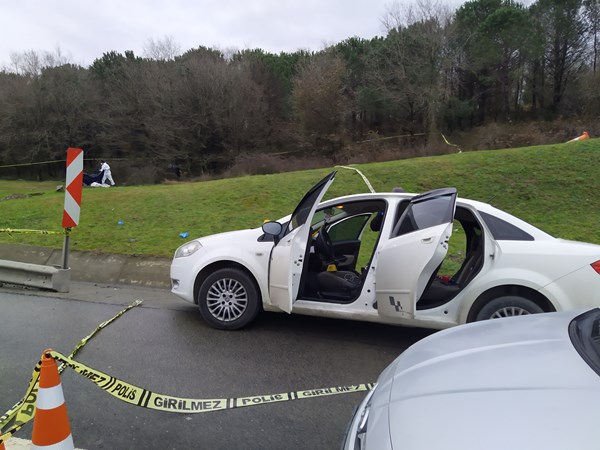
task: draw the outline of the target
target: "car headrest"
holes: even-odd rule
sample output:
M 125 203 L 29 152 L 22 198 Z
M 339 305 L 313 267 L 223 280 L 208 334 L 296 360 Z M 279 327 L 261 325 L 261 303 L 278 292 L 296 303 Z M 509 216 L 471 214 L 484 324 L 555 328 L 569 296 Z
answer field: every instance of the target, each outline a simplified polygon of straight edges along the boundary
M 376 216 L 376 217 L 371 220 L 370 226 L 371 230 L 377 232 L 381 230 L 381 228 L 383 220 L 383 212 L 379 212 Z

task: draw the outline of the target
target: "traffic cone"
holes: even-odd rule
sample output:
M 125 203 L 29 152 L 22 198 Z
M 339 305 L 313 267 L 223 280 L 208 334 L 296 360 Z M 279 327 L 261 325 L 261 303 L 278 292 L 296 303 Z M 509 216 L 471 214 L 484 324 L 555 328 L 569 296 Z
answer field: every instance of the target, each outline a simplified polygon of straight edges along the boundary
M 572 142 L 582 140 L 590 139 L 590 137 L 587 131 L 584 131 L 581 135 L 575 138 L 568 141 L 566 142 Z
M 48 356 L 50 350 L 46 350 L 43 355 L 39 381 L 38 397 L 36 403 L 36 411 L 34 419 L 32 437 L 32 449 L 74 450 L 74 445 L 70 429 L 64 397 L 56 362 L 52 357 Z

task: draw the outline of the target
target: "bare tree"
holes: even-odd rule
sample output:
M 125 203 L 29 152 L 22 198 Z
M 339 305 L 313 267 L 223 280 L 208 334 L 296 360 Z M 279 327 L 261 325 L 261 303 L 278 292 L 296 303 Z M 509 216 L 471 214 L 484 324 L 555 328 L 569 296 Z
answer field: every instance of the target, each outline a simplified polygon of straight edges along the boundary
M 54 52 L 46 51 L 39 52 L 32 50 L 21 52 L 10 52 L 10 65 L 9 70 L 19 75 L 32 76 L 40 75 L 42 70 L 46 68 L 58 67 L 70 63 L 71 56 L 63 53 L 60 47 L 56 46 Z
M 349 109 L 344 94 L 345 88 L 344 84 L 345 66 L 344 61 L 338 56 L 330 52 L 324 52 L 308 58 L 302 63 L 296 76 L 293 81 L 293 89 L 291 98 L 295 117 L 301 134 L 307 138 L 309 143 L 318 147 L 327 152 L 332 153 L 336 150 L 337 144 L 332 141 L 332 136 L 343 136 L 345 132 L 344 125 Z
M 150 37 L 144 46 L 143 51 L 144 56 L 151 59 L 166 61 L 174 59 L 181 54 L 181 46 L 176 42 L 172 36 L 166 36 L 156 41 Z

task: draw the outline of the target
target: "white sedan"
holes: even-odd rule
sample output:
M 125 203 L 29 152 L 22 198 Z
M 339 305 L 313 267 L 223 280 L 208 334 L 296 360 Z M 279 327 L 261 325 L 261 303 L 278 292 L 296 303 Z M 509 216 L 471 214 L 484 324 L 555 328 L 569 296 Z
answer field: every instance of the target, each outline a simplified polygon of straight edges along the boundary
M 436 333 L 416 343 L 401 355 L 381 373 L 375 388 L 368 394 L 356 412 L 348 431 L 342 450 L 435 450 L 440 449 L 485 450 L 590 450 L 599 448 L 597 428 L 600 418 L 600 310 L 596 308 L 585 313 L 573 311 L 508 318 L 471 324 Z
M 593 307 L 600 304 L 600 246 L 558 239 L 523 221 L 488 204 L 459 198 L 455 188 L 439 189 L 418 195 L 405 193 L 367 193 L 337 198 L 319 203 L 335 176 L 333 171 L 308 192 L 291 215 L 276 222 L 266 222 L 260 228 L 222 233 L 192 240 L 177 249 L 170 270 L 173 294 L 198 305 L 202 317 L 213 327 L 225 329 L 238 329 L 252 322 L 261 310 L 441 329 L 464 323 L 499 317 Z M 449 246 L 460 249 L 449 258 Z

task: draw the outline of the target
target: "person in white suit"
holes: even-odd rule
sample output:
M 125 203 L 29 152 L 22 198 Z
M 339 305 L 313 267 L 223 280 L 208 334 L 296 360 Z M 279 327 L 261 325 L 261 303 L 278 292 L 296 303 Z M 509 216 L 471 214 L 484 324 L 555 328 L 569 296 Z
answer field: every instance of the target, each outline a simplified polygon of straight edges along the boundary
M 112 187 L 113 186 L 116 185 L 115 184 L 111 174 L 111 170 L 110 167 L 107 162 L 103 160 L 102 162 L 101 160 L 101 166 L 100 170 L 103 172 L 102 183 L 102 184 L 106 184 L 106 181 L 108 181 Z

